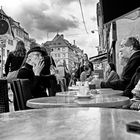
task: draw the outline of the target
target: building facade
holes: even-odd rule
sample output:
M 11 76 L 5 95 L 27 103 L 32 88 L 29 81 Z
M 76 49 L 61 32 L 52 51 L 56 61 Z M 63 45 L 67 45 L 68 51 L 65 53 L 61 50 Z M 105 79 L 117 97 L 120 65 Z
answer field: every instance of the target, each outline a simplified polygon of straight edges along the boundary
M 3 54 L 3 64 L 4 64 L 10 51 L 13 51 L 15 49 L 17 41 L 22 40 L 25 44 L 26 49 L 29 50 L 30 46 L 30 41 L 31 43 L 29 36 L 29 34 L 24 30 L 25 29 L 21 27 L 19 22 L 16 21 L 10 17 L 6 15 L 6 14 L 2 9 L 1 7 L 0 12 L 0 19 L 3 19 L 7 21 L 9 25 L 8 31 L 3 35 L 0 35 L 0 41 L 2 49 L 0 51 L 0 54 Z M 1 51 L 2 51 L 4 52 L 1 53 Z
M 68 40 L 64 39 L 64 35 L 62 33 L 61 35 L 57 34 L 56 35 L 52 40 L 53 41 L 47 41 L 41 45 L 46 48 L 49 54 L 50 55 L 52 56 L 56 64 L 56 66 L 65 65 L 66 65 L 69 70 L 71 71 L 71 70 L 77 62 L 78 63 L 79 63 L 81 58 L 83 54 L 83 50 L 82 50 L 74 44 L 72 45 Z

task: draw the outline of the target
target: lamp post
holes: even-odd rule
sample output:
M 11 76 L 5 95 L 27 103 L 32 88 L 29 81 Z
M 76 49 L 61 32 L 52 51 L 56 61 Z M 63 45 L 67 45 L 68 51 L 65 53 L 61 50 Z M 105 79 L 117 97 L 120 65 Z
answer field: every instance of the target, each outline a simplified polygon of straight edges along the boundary
M 0 72 L 1 70 L 0 77 L 3 78 L 3 48 L 7 47 L 6 46 L 6 38 L 0 38 L 0 42 L 1 54 L 1 68 Z

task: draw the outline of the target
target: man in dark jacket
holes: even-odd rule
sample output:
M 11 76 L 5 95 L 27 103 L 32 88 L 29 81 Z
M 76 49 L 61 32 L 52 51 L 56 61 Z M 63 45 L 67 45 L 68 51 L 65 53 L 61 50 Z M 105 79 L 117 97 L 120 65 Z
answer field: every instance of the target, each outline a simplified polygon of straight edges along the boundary
M 43 85 L 42 87 L 42 82 L 43 82 L 47 85 L 45 86 L 49 85 L 49 79 L 52 77 L 48 76 L 45 76 L 41 75 L 41 72 L 44 66 L 44 51 L 42 51 L 40 47 L 35 47 L 31 49 L 30 49 L 27 54 L 27 58 L 25 63 L 21 69 L 20 69 L 18 73 L 17 78 L 22 79 L 28 79 L 30 80 L 32 84 L 31 85 L 31 89 L 32 95 L 34 98 L 41 97 L 46 97 L 47 95 L 46 90 L 45 92 Z
M 117 90 L 125 90 L 129 83 L 130 83 L 131 79 L 136 71 L 136 70 L 140 64 L 140 44 L 138 40 L 134 37 L 130 37 L 126 40 L 122 42 L 120 51 L 121 52 L 123 57 L 125 58 L 125 57 L 129 58 L 129 59 L 126 65 L 123 70 L 121 77 L 119 80 L 112 81 L 110 82 L 106 82 L 98 80 L 94 80 L 94 82 L 96 86 L 96 87 L 101 88 L 99 87 L 104 88 L 111 88 Z
M 133 90 L 140 79 L 140 66 L 139 66 L 132 78 L 129 84 L 123 93 L 123 95 L 129 97 L 130 99 L 134 97 L 133 96 L 132 90 Z

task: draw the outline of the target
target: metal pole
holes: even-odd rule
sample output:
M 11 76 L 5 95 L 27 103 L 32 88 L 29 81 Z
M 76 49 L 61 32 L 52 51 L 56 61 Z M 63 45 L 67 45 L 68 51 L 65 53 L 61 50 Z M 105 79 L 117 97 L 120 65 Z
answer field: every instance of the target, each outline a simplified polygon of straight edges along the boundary
M 3 78 L 3 46 L 1 44 L 1 78 Z

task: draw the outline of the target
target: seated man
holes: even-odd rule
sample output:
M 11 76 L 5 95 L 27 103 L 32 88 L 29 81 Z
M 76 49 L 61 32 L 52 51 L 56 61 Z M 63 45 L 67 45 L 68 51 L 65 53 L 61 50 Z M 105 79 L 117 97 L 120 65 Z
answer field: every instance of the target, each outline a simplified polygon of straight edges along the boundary
M 129 59 L 125 67 L 124 68 L 120 79 L 113 81 L 106 82 L 98 80 L 97 79 L 92 82 L 96 85 L 96 88 L 111 88 L 117 90 L 125 90 L 129 83 L 130 83 L 131 79 L 133 76 L 135 72 L 138 67 L 139 65 L 140 67 L 140 44 L 138 40 L 134 37 L 130 37 L 122 43 L 121 46 L 120 52 L 121 52 L 123 57 L 125 58 L 129 58 Z
M 43 76 L 40 74 L 44 66 L 44 59 L 43 55 L 44 51 L 42 51 L 40 47 L 35 47 L 31 49 L 27 52 L 27 59 L 26 57 L 25 63 L 21 69 L 20 69 L 18 74 L 17 77 L 17 78 L 22 79 L 28 79 L 30 80 L 32 84 L 31 87 L 31 91 L 34 98 L 40 97 L 44 97 L 48 95 L 47 94 L 43 87 L 42 88 L 42 83 L 43 81 L 46 85 L 49 84 L 49 78 L 51 77 L 47 76 Z
M 135 92 L 136 86 L 137 85 L 139 81 L 140 84 L 139 79 L 140 81 L 140 66 L 139 66 L 136 72 L 132 78 L 130 83 L 126 89 L 123 94 L 125 95 L 123 96 L 126 96 L 130 98 L 134 98 L 133 97 L 136 92 L 138 92 L 140 95 L 140 91 L 139 87 L 140 85 L 137 86 L 138 87 L 137 91 L 136 90 Z M 139 110 L 140 108 L 140 101 L 136 101 L 135 103 L 135 101 L 130 105 L 130 109 Z

